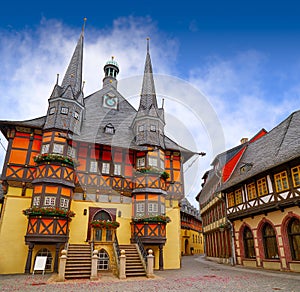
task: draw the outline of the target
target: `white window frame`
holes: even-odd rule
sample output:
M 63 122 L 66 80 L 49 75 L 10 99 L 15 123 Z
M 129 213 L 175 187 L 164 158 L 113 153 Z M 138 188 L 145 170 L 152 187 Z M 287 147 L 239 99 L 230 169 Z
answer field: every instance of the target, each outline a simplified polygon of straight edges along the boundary
M 63 154 L 64 150 L 64 145 L 62 144 L 54 143 L 53 146 L 53 151 L 51 152 L 59 154 Z
M 73 117 L 77 120 L 79 120 L 79 113 L 76 111 L 73 112 Z
M 56 107 L 51 107 L 49 110 L 49 115 L 53 115 L 55 113 L 56 109 Z
M 61 107 L 61 114 L 68 115 L 69 112 L 69 108 L 67 107 Z
M 114 164 L 114 175 L 121 175 L 121 164 Z
M 158 203 L 148 203 L 148 213 L 158 213 Z
M 98 162 L 96 161 L 90 161 L 90 166 L 89 170 L 90 172 L 94 172 L 94 173 L 98 172 Z
M 145 203 L 136 203 L 136 213 L 144 213 L 145 211 Z
M 146 160 L 145 157 L 141 157 L 137 158 L 136 164 L 137 162 L 137 168 L 144 167 L 145 167 Z
M 156 132 L 156 125 L 150 125 L 150 131 L 152 132 Z
M 106 162 L 103 162 L 102 165 L 102 173 L 105 174 L 109 174 L 110 172 L 110 163 Z
M 76 158 L 76 149 L 71 146 L 68 146 L 67 152 L 67 156 L 68 156 L 74 159 Z
M 40 206 L 40 202 L 41 196 L 36 196 L 33 198 L 33 202 L 32 205 L 35 206 Z
M 60 207 L 63 208 L 68 209 L 69 205 L 69 199 L 64 198 L 60 198 Z
M 46 196 L 45 198 L 44 205 L 46 206 L 50 206 L 55 207 L 56 199 L 56 197 L 52 196 Z
M 44 144 L 43 146 L 42 144 L 41 153 L 42 154 L 49 153 L 50 145 L 51 144 Z
M 148 161 L 149 166 L 157 167 L 158 166 L 158 162 L 156 157 L 150 157 L 149 156 Z

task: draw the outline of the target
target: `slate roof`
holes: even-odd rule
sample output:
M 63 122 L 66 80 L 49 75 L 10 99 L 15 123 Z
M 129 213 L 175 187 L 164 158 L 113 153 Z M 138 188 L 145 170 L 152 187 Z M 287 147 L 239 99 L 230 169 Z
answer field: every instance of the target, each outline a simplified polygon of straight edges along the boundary
M 222 169 L 228 161 L 234 157 L 240 150 L 242 148 L 246 146 L 242 144 L 241 144 L 217 155 L 212 164 L 216 166 L 208 171 L 208 175 L 205 184 L 204 184 L 202 189 L 198 195 L 196 196 L 201 205 L 207 202 L 215 196 L 217 190 L 221 187 L 222 181 Z M 219 163 L 218 167 L 216 165 Z
M 292 160 L 300 157 L 300 111 L 296 111 L 265 135 L 254 142 L 247 145 L 247 148 L 236 167 L 231 177 L 219 190 L 224 190 L 248 179 L 260 173 Z M 246 163 L 252 166 L 248 171 L 240 172 L 240 168 Z
M 190 215 L 193 216 L 198 219 L 201 220 L 200 212 L 189 202 L 187 198 L 183 198 L 180 203 L 180 211 L 182 212 Z

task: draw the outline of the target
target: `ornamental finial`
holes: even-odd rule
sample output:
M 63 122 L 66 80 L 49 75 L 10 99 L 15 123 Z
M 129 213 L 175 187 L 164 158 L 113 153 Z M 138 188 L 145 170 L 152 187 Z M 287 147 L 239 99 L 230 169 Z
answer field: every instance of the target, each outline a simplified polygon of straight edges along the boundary
M 148 37 L 146 38 L 147 42 L 147 53 L 149 53 L 149 47 L 150 37 Z

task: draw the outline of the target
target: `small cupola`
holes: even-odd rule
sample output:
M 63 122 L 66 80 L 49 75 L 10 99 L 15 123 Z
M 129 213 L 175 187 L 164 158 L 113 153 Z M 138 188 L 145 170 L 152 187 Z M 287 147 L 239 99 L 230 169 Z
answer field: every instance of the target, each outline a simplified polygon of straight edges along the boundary
M 111 60 L 107 61 L 104 67 L 105 76 L 103 80 L 103 88 L 108 85 L 112 85 L 116 90 L 117 87 L 117 79 L 116 79 L 119 72 L 119 66 L 117 62 L 115 61 L 113 56 L 112 56 Z

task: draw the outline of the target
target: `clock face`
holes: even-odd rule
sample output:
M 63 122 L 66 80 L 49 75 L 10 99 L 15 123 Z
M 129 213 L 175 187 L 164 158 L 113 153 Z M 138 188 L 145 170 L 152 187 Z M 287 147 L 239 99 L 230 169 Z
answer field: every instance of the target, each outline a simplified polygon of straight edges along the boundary
M 113 109 L 117 109 L 118 105 L 118 100 L 116 96 L 112 94 L 109 93 L 103 96 L 103 105 L 104 107 Z

